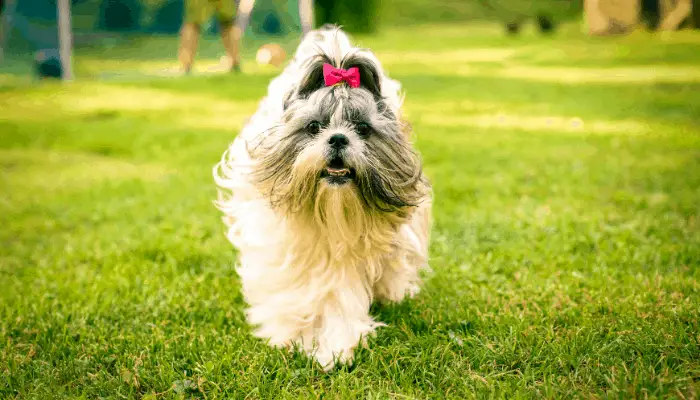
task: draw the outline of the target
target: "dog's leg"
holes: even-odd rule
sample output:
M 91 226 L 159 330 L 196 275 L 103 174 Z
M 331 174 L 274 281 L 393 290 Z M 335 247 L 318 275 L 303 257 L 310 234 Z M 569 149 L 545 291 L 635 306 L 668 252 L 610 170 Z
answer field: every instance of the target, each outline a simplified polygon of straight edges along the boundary
M 289 310 L 282 307 L 276 312 L 270 307 L 251 307 L 248 311 L 248 317 L 251 322 L 257 325 L 255 336 L 267 340 L 271 346 L 291 350 L 300 350 L 316 360 L 325 371 L 332 369 L 338 364 L 352 364 L 354 356 L 354 351 L 358 344 L 366 345 L 366 339 L 374 334 L 375 329 L 383 324 L 374 321 L 368 314 L 368 308 L 363 311 L 345 308 L 337 300 L 329 300 L 324 304 L 322 313 L 314 316 L 313 320 L 309 320 L 310 314 L 305 314 L 306 318 L 302 317 L 303 313 L 299 309 L 296 316 L 291 315 Z
M 373 336 L 376 328 L 384 325 L 374 321 L 368 313 L 370 299 L 365 290 L 357 291 L 345 288 L 328 297 L 322 307 L 322 313 L 318 318 L 315 325 L 315 344 L 312 356 L 317 360 L 324 370 L 328 371 L 338 364 L 352 364 L 354 357 L 354 351 L 358 345 L 366 346 L 366 341 L 369 336 Z
M 420 290 L 420 286 L 419 267 L 411 264 L 405 258 L 402 260 L 395 260 L 387 261 L 381 279 L 374 285 L 374 294 L 378 301 L 386 303 L 396 303 L 401 301 L 407 297 L 411 298 L 418 294 Z
M 241 270 L 244 292 L 250 306 L 247 311 L 248 321 L 256 327 L 255 336 L 265 340 L 273 347 L 302 350 L 308 355 L 317 360 L 324 370 L 329 370 L 339 363 L 352 363 L 354 349 L 374 332 L 375 328 L 382 325 L 374 321 L 369 315 L 369 309 L 371 302 L 370 291 L 364 281 L 351 273 L 336 276 L 333 285 L 322 284 L 326 281 L 309 279 L 304 286 L 290 285 L 286 288 L 274 280 L 282 275 L 249 275 L 246 270 Z M 290 276 L 288 282 L 294 282 Z
M 420 270 L 428 269 L 428 247 L 431 225 L 431 201 L 425 201 L 418 209 L 409 223 L 401 227 L 397 237 L 398 247 L 395 253 L 386 257 L 382 271 L 382 276 L 374 286 L 374 296 L 381 302 L 399 302 L 408 297 L 413 298 L 420 290 L 421 279 Z

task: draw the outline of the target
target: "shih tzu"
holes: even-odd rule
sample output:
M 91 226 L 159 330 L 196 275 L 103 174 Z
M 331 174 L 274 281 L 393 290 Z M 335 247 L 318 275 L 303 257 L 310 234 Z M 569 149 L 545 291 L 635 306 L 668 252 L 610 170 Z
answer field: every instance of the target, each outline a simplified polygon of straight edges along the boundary
M 354 349 L 383 324 L 369 316 L 371 302 L 398 302 L 419 292 L 421 269 L 427 268 L 431 221 L 432 192 L 418 154 L 411 144 L 410 126 L 401 119 L 400 84 L 385 75 L 379 61 L 370 51 L 352 46 L 346 34 L 337 28 L 325 26 L 307 34 L 286 69 L 270 83 L 267 94 L 257 110 L 214 168 L 214 176 L 219 192 L 217 206 L 224 216 L 228 239 L 238 250 L 239 263 L 237 267 L 248 308 L 247 316 L 258 337 L 268 340 L 270 345 L 302 349 L 327 370 L 339 363 L 352 363 Z

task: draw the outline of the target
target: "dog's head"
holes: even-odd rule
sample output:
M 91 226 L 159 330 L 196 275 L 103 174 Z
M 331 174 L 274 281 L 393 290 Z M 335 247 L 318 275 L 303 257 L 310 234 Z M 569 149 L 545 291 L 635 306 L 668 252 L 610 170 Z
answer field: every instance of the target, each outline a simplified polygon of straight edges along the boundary
M 355 49 L 341 57 L 322 52 L 303 64 L 301 80 L 287 93 L 281 122 L 248 147 L 256 166 L 253 176 L 256 185 L 276 208 L 290 215 L 305 215 L 308 210 L 319 220 L 329 220 L 334 212 L 338 218 L 353 218 L 352 213 L 405 217 L 426 195 L 429 186 L 423 176 L 421 162 L 410 142 L 408 125 L 400 120 L 396 108 L 382 94 L 382 69 L 369 51 Z M 329 70 L 341 77 L 341 82 L 334 84 L 328 82 Z M 342 80 L 342 74 L 351 75 L 352 79 Z

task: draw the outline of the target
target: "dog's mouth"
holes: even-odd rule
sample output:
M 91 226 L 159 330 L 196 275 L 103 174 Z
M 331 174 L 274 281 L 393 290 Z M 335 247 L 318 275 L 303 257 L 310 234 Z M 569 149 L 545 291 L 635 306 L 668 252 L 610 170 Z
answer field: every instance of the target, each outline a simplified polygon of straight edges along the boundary
M 345 162 L 339 157 L 333 157 L 328 163 L 326 167 L 322 170 L 321 177 L 326 179 L 331 183 L 338 184 L 342 184 L 348 182 L 354 178 L 355 174 L 354 170 L 345 165 Z

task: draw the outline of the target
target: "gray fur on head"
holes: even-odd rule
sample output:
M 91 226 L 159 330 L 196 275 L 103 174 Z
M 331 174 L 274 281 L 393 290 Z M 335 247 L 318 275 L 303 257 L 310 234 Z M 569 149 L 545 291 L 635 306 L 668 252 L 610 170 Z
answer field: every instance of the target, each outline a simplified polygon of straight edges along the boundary
M 253 175 L 258 186 L 274 205 L 289 212 L 297 212 L 313 205 L 320 185 L 324 180 L 322 172 L 334 159 L 342 159 L 342 165 L 353 171 L 351 182 L 345 183 L 357 187 L 356 193 L 369 211 L 385 213 L 405 213 L 406 209 L 416 205 L 424 196 L 428 185 L 422 174 L 420 159 L 410 143 L 404 126 L 382 97 L 380 68 L 362 49 L 340 57 L 334 54 L 321 53 L 307 61 L 302 80 L 287 93 L 282 121 L 251 147 L 251 155 L 258 163 Z M 345 69 L 358 67 L 360 75 L 360 87 L 352 88 L 344 84 L 328 87 L 324 84 L 323 67 L 326 63 Z M 335 150 L 327 142 L 334 133 L 348 137 L 349 145 L 341 150 Z

